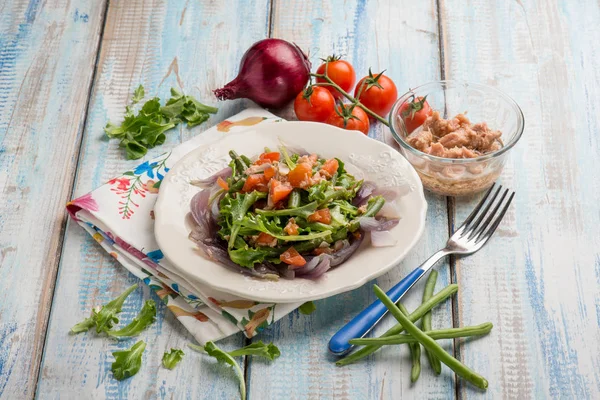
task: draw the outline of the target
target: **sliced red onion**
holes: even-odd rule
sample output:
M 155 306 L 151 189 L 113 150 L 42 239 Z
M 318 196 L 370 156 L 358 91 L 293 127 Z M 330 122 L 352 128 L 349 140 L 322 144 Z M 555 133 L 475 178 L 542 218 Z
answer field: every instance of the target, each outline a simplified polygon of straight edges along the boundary
M 353 240 L 350 245 L 330 255 L 331 258 L 332 256 L 331 265 L 332 268 L 341 264 L 347 260 L 360 246 L 364 238 L 364 234 L 361 234 L 360 238 Z
M 394 227 L 399 223 L 399 219 L 376 218 L 372 217 L 361 217 L 359 219 L 360 227 L 365 231 L 388 231 Z
M 227 167 L 217 172 L 211 176 L 206 178 L 195 180 L 190 181 L 190 185 L 191 184 L 195 186 L 204 188 L 214 184 L 220 176 L 223 179 L 230 177 L 232 173 L 232 169 L 229 167 Z
M 316 279 L 320 277 L 331 268 L 331 256 L 327 255 L 320 255 L 321 259 L 317 266 L 310 272 L 304 275 L 303 277 L 306 278 L 312 279 Z
M 374 247 L 388 247 L 396 245 L 397 241 L 389 231 L 371 231 L 371 242 Z
M 279 163 L 278 166 L 278 171 L 280 175 L 285 175 L 289 174 L 290 170 L 288 166 L 284 163 Z
M 352 201 L 353 205 L 358 206 L 359 206 L 372 195 L 375 189 L 377 188 L 375 184 L 371 182 L 367 181 L 362 184 L 362 185 L 354 199 Z

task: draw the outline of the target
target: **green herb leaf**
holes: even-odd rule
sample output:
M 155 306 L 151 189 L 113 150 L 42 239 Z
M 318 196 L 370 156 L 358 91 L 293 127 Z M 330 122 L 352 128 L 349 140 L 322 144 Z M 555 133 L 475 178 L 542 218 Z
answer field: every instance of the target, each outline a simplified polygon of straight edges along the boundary
M 130 350 L 118 351 L 112 353 L 115 358 L 115 362 L 112 363 L 111 369 L 115 378 L 118 380 L 122 380 L 136 374 L 141 367 L 142 353 L 144 352 L 146 345 L 144 341 L 138 341 Z
M 204 105 L 191 96 L 186 96 L 173 87 L 171 93 L 172 97 L 161 108 L 160 99 L 155 97 L 145 102 L 136 115 L 131 106 L 127 106 L 124 121 L 119 125 L 108 122 L 104 129 L 109 138 L 121 138 L 120 146 L 126 148 L 127 159 L 139 159 L 147 153 L 147 149 L 163 144 L 167 138 L 165 132 L 175 127 L 181 122 L 187 122 L 189 127 L 197 125 L 209 119 L 209 113 L 216 113 L 218 109 Z M 132 107 L 145 96 L 144 88 L 140 85 L 135 91 L 132 100 Z
M 170 352 L 165 352 L 162 359 L 162 363 L 164 367 L 170 370 L 172 370 L 182 359 L 185 354 L 184 353 L 181 349 L 177 349 L 171 348 Z
M 208 341 L 204 347 L 191 344 L 188 346 L 191 348 L 198 351 L 203 352 L 216 359 L 220 363 L 226 364 L 232 366 L 238 378 L 239 383 L 240 393 L 241 399 L 246 400 L 246 388 L 243 371 L 232 356 L 218 347 L 212 342 Z
M 145 91 L 143 86 L 141 84 L 135 89 L 133 98 L 132 99 L 132 105 L 134 105 L 136 104 L 143 99 L 145 95 Z
M 316 307 L 313 301 L 310 301 L 303 304 L 299 307 L 299 311 L 300 313 L 305 315 L 309 315 L 315 311 L 316 309 Z
M 265 344 L 261 341 L 253 343 L 240 349 L 228 352 L 229 355 L 233 357 L 242 356 L 258 356 L 266 358 L 272 361 L 280 356 L 280 350 L 273 343 Z
M 108 331 L 107 334 L 113 337 L 129 337 L 138 335 L 151 324 L 155 321 L 156 313 L 156 303 L 152 300 L 147 300 L 137 316 L 135 317 L 133 321 L 126 326 L 119 330 L 113 331 Z
M 119 321 L 116 315 L 122 311 L 122 306 L 125 300 L 139 285 L 135 284 L 130 287 L 118 297 L 97 310 L 92 310 L 92 313 L 90 317 L 77 324 L 71 328 L 70 333 L 74 334 L 86 331 L 96 325 L 96 333 L 105 332 L 112 328 L 113 324 Z
M 87 331 L 95 325 L 95 321 L 93 317 L 94 316 L 91 316 L 73 326 L 70 331 L 71 334 L 75 334 Z

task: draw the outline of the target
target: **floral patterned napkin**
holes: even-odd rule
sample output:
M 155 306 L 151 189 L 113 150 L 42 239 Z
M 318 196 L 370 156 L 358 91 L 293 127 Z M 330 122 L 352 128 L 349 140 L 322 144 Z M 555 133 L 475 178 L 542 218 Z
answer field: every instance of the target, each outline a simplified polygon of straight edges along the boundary
M 281 121 L 277 117 L 262 109 L 252 108 L 237 114 L 153 160 L 147 161 L 115 178 L 93 191 L 68 203 L 67 209 L 73 219 L 81 226 L 113 257 L 129 271 L 151 287 L 167 306 L 200 343 L 218 340 L 242 330 L 247 337 L 251 337 L 296 308 L 301 304 L 268 304 L 235 297 L 189 281 L 173 272 L 173 266 L 165 259 L 154 238 L 154 218 L 153 209 L 162 180 L 171 167 L 187 153 L 202 144 L 216 140 L 229 132 L 239 132 L 255 124 Z

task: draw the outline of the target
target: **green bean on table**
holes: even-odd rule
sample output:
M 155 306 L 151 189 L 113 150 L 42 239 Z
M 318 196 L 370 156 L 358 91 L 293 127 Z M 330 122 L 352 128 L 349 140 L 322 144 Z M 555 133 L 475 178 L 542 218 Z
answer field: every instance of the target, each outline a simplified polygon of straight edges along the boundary
M 436 330 L 425 331 L 423 332 L 434 340 L 479 336 L 489 333 L 493 327 L 493 323 L 487 322 L 482 324 L 474 326 L 469 326 L 457 328 L 451 328 Z M 406 334 L 398 334 L 385 337 L 377 338 L 359 338 L 350 340 L 349 343 L 355 345 L 363 345 L 367 346 L 374 345 L 382 346 L 391 345 L 408 344 L 418 342 L 413 336 Z
M 476 386 L 482 389 L 487 389 L 489 383 L 485 378 L 474 371 L 449 354 L 432 338 L 419 329 L 410 319 L 401 312 L 391 299 L 387 296 L 383 290 L 374 284 L 374 290 L 376 295 L 408 333 L 421 343 L 426 349 L 430 351 L 459 376 Z
M 438 275 L 438 273 L 436 270 L 432 270 L 430 273 L 426 282 L 423 294 L 422 301 L 425 302 L 432 296 L 434 291 Z M 435 357 L 429 350 L 425 350 L 429 363 L 434 371 L 437 375 L 441 374 L 441 364 L 440 360 Z M 423 316 L 422 321 L 422 327 L 423 331 L 432 331 L 432 312 L 430 311 Z
M 410 352 L 412 362 L 411 375 L 411 382 L 416 382 L 420 376 L 421 368 L 420 359 L 421 351 L 420 344 L 416 341 L 408 344 Z M 409 313 L 405 306 L 401 303 L 397 303 L 399 309 L 404 315 L 409 316 Z
M 458 285 L 454 284 L 450 284 L 421 305 L 410 314 L 409 319 L 412 321 L 416 321 L 439 303 L 445 300 L 458 291 Z M 347 365 L 357 361 L 373 353 L 379 349 L 382 345 L 370 345 L 364 347 L 336 362 L 336 365 L 341 366 Z M 380 336 L 383 338 L 398 334 L 405 330 L 401 324 L 397 324 Z

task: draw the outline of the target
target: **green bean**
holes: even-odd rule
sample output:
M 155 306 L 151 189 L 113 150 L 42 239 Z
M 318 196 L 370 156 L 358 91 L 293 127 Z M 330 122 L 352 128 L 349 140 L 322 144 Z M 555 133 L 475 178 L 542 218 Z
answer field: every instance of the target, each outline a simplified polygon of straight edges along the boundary
M 243 160 L 245 164 L 246 162 L 246 165 L 251 166 L 252 164 L 252 162 L 247 156 L 243 155 L 242 155 L 240 156 L 242 160 Z
M 229 192 L 232 193 L 239 192 L 243 187 L 245 183 L 245 179 L 241 179 L 231 185 L 229 189 Z
M 374 290 L 376 295 L 388 309 L 396 319 L 405 329 L 411 335 L 426 349 L 430 351 L 459 376 L 476 386 L 482 389 L 487 389 L 488 385 L 488 381 L 482 376 L 477 373 L 446 352 L 435 340 L 427 335 L 420 329 L 406 316 L 401 312 L 391 299 L 387 296 L 383 290 L 374 284 Z
M 290 194 L 288 201 L 288 208 L 290 209 L 299 207 L 301 202 L 301 195 L 298 189 L 294 189 Z
M 230 150 L 229 153 L 230 157 L 235 161 L 237 165 L 240 170 L 240 173 L 243 173 L 249 166 L 249 165 L 245 163 L 243 159 L 233 150 Z
M 419 377 L 421 369 L 420 360 L 421 350 L 419 342 L 414 342 L 408 344 L 412 361 L 411 376 L 411 382 L 416 382 Z M 402 313 L 407 316 L 410 315 L 408 311 L 402 303 L 397 303 L 398 307 Z
M 368 202 L 367 209 L 360 217 L 355 219 L 350 222 L 349 227 L 349 231 L 354 232 L 360 227 L 360 223 L 359 219 L 362 217 L 374 217 L 381 209 L 385 203 L 385 199 L 381 196 L 376 196 L 371 198 Z
M 458 285 L 454 284 L 450 284 L 421 305 L 411 313 L 409 317 L 411 321 L 416 321 L 422 317 L 427 312 L 439 303 L 445 300 L 458 291 Z M 347 365 L 357 361 L 377 351 L 382 345 L 369 345 L 364 347 L 336 362 L 336 365 L 341 366 Z M 382 335 L 381 338 L 387 337 L 401 333 L 405 328 L 400 324 L 396 324 Z
M 482 324 L 474 326 L 469 326 L 457 328 L 452 328 L 437 330 L 423 331 L 434 340 L 460 338 L 464 337 L 481 336 L 487 334 L 492 330 L 494 324 L 487 322 Z M 389 345 L 410 344 L 418 341 L 413 336 L 405 334 L 396 334 L 391 336 L 376 338 L 363 338 L 351 339 L 348 343 L 355 345 L 362 345 L 369 346 L 373 345 L 384 346 Z
M 432 270 L 426 282 L 423 294 L 422 301 L 425 302 L 432 296 L 434 291 L 438 274 L 436 270 Z M 441 364 L 440 360 L 435 357 L 429 350 L 425 350 L 429 363 L 434 371 L 437 375 L 441 374 Z M 422 329 L 425 331 L 432 331 L 432 315 L 431 311 L 423 315 L 422 322 Z

